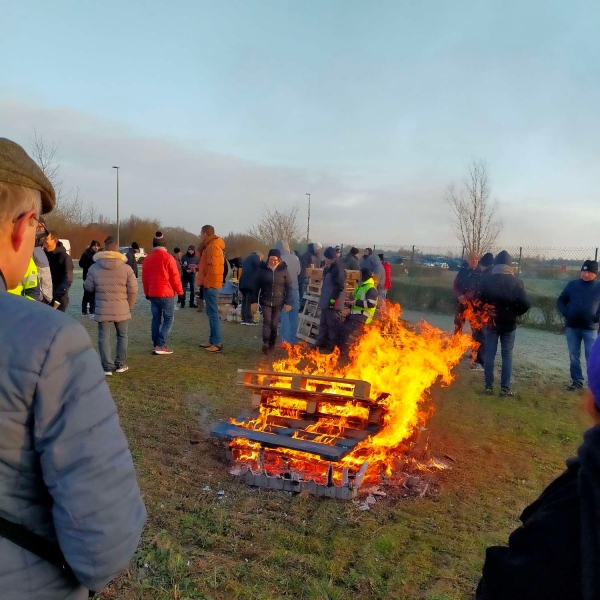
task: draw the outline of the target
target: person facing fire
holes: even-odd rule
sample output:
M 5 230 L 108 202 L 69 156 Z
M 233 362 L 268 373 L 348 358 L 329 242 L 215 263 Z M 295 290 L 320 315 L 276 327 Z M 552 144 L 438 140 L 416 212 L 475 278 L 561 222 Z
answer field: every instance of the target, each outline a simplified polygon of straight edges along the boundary
M 335 248 L 329 247 L 325 250 L 324 257 L 326 265 L 323 272 L 324 279 L 319 304 L 320 312 L 319 332 L 316 342 L 316 347 L 323 353 L 331 353 L 335 346 L 339 344 L 339 340 L 343 325 L 342 310 L 344 306 L 346 294 L 346 273 L 341 259 L 337 257 Z
M 469 290 L 469 281 L 475 271 L 478 264 L 479 257 L 476 253 L 470 252 L 467 256 L 466 262 L 462 265 L 457 274 L 453 284 L 453 292 L 456 299 L 456 309 L 454 325 L 455 325 L 455 333 L 462 333 L 465 321 L 463 314 L 465 310 L 465 304 L 467 299 L 466 295 Z
M 361 282 L 357 287 L 354 293 L 354 301 L 350 310 L 350 314 L 346 317 L 340 337 L 340 353 L 343 358 L 347 359 L 350 339 L 353 335 L 357 334 L 362 327 L 370 324 L 374 317 L 378 301 L 378 292 L 375 286 L 372 271 L 364 267 L 361 271 Z

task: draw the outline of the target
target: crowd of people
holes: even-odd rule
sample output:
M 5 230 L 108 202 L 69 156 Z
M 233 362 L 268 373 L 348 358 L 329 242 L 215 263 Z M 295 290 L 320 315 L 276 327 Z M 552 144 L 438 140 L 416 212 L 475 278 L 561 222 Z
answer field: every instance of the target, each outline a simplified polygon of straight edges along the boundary
M 139 288 L 129 254 L 122 254 L 113 238 L 91 244 L 83 264 L 85 268 L 83 314 L 91 310 L 99 326 L 100 361 L 84 328 L 65 314 L 74 266 L 55 233 L 47 230 L 41 215 L 52 211 L 56 201 L 54 189 L 37 164 L 15 143 L 0 137 L 0 341 L 5 351 L 0 354 L 0 595 L 7 600 L 83 600 L 107 584 L 127 567 L 138 545 L 146 515 L 131 455 L 104 375 L 126 369 L 127 327 Z M 594 343 L 600 318 L 600 296 L 596 261 L 585 261 L 579 280 L 568 283 L 557 303 L 567 322 L 573 389 L 584 387 L 579 356 L 582 342 L 586 348 L 589 395 L 588 408 L 596 423 L 585 435 L 577 457 L 568 461 L 566 469 L 521 516 L 522 525 L 511 535 L 507 546 L 488 548 L 476 599 L 591 600 L 600 597 L 600 520 L 598 516 L 600 466 L 600 344 Z M 245 316 L 259 300 L 264 314 L 263 342 L 267 352 L 273 345 L 279 317 L 295 312 L 295 284 L 303 285 L 307 267 L 324 263 L 320 347 L 328 352 L 334 344 L 347 351 L 347 336 L 370 323 L 385 290 L 386 264 L 366 248 L 360 260 L 354 247 L 343 262 L 338 248 L 322 248 L 313 244 L 296 265 L 286 244 L 269 251 L 266 262 L 258 253 L 247 258 L 253 266 L 241 289 L 246 290 Z M 499 342 L 503 351 L 502 391 L 510 391 L 510 365 L 517 317 L 530 307 L 521 281 L 512 273 L 510 256 L 504 251 L 495 256 L 469 257 L 469 264 L 457 275 L 457 331 L 468 316 L 473 329 L 483 329 L 481 354 L 487 387 L 493 387 L 493 362 Z M 207 352 L 219 352 L 222 348 L 217 298 L 224 278 L 224 244 L 210 225 L 203 226 L 198 261 L 190 261 L 197 249 L 189 247 L 187 262 L 167 252 L 163 233 L 157 232 L 142 271 L 143 289 L 152 306 L 152 341 L 155 354 L 168 354 L 167 340 L 176 301 L 185 306 L 183 278 L 189 267 L 197 285 L 202 286 L 210 330 Z M 347 316 L 343 319 L 346 269 L 357 261 L 362 275 Z M 113 326 L 118 334 L 116 362 L 111 361 L 107 338 Z M 381 275 L 376 288 L 373 275 L 376 268 Z M 476 312 L 464 312 L 469 304 Z

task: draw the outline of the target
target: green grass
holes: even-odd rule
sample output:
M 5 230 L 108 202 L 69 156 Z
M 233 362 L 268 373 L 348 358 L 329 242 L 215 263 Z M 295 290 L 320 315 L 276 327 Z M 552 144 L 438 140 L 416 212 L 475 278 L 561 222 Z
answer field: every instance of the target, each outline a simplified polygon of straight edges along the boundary
M 149 317 L 143 298 L 131 326 L 130 371 L 109 381 L 135 461 L 149 516 L 138 553 L 125 573 L 99 597 L 124 600 L 229 599 L 275 600 L 279 599 L 344 600 L 352 598 L 414 600 L 460 600 L 472 597 L 487 545 L 505 542 L 508 534 L 518 523 L 518 515 L 563 468 L 565 458 L 574 452 L 589 421 L 578 408 L 577 398 L 517 371 L 518 400 L 503 400 L 481 394 L 481 376 L 459 365 L 457 379 L 450 387 L 431 391 L 436 411 L 429 428 L 434 455 L 448 462 L 453 468 L 431 476 L 432 495 L 422 498 L 402 497 L 401 490 L 378 502 L 369 512 L 359 512 L 357 504 L 250 488 L 229 474 L 222 443 L 208 436 L 212 424 L 247 409 L 250 398 L 234 384 L 236 368 L 253 368 L 261 361 L 259 329 L 224 323 L 224 355 L 208 355 L 197 347 L 207 336 L 206 315 L 187 309 L 177 312 L 171 342 L 175 354 L 159 358 L 150 354 Z M 95 342 L 95 324 L 84 320 Z

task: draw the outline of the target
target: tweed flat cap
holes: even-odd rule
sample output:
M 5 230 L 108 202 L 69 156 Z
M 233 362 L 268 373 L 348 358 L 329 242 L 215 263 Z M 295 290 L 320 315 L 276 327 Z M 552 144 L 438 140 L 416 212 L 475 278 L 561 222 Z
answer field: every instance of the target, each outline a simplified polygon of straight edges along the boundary
M 42 213 L 45 214 L 51 211 L 55 205 L 55 192 L 52 185 L 40 168 L 28 155 L 22 147 L 16 143 L 6 138 L 0 138 L 0 181 L 35 189 L 41 192 L 42 208 Z

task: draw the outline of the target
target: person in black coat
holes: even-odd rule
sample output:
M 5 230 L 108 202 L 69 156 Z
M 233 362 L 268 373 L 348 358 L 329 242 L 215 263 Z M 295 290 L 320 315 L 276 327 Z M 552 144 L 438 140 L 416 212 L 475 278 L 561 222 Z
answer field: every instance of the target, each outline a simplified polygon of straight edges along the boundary
M 50 231 L 46 239 L 45 250 L 49 262 L 53 286 L 53 303 L 58 302 L 57 310 L 65 312 L 69 303 L 69 298 L 68 293 L 72 284 L 73 278 L 73 265 L 72 260 L 62 243 L 58 239 L 58 234 L 54 231 Z
M 581 367 L 581 346 L 583 341 L 585 356 L 587 361 L 593 345 L 597 337 L 600 318 L 600 283 L 597 279 L 598 267 L 598 261 L 586 260 L 583 265 L 580 274 L 580 279 L 569 282 L 557 300 L 557 308 L 566 321 L 566 336 L 570 359 L 570 371 L 572 383 L 566 388 L 569 392 L 583 389 L 584 379 Z
M 182 255 L 181 260 L 182 270 L 183 272 L 182 277 L 183 297 L 180 302 L 181 308 L 185 308 L 185 298 L 188 286 L 190 290 L 189 305 L 190 308 L 198 308 L 194 302 L 195 294 L 195 286 L 200 256 L 194 245 L 190 245 L 188 248 L 186 253 Z
M 600 344 L 596 343 L 591 352 L 587 368 L 589 386 L 588 409 L 596 424 L 584 434 L 583 444 L 578 448 L 577 457 L 566 460 L 567 470 L 549 485 L 535 502 L 525 509 L 520 518 L 522 525 L 510 535 L 507 546 L 488 547 L 482 574 L 476 593 L 476 600 L 597 600 L 600 596 L 600 359 Z
M 256 278 L 262 259 L 262 254 L 258 252 L 253 252 L 243 260 L 241 268 L 242 269 L 239 281 L 239 289 L 242 294 L 242 318 L 241 325 L 254 325 L 253 316 L 252 305 L 258 301 L 255 295 L 255 286 Z
M 324 254 L 326 266 L 323 272 L 323 283 L 319 303 L 320 313 L 319 332 L 315 345 L 322 353 L 331 353 L 335 346 L 339 346 L 343 330 L 344 319 L 342 313 L 345 306 L 346 292 L 346 272 L 343 264 L 333 247 L 328 247 Z
M 289 302 L 292 292 L 292 282 L 286 263 L 281 261 L 281 252 L 277 249 L 270 249 L 267 262 L 261 262 L 255 280 L 254 293 L 261 305 L 263 316 L 263 345 L 262 350 L 265 354 L 274 348 L 282 309 L 289 311 L 293 308 Z
M 91 244 L 84 252 L 80 258 L 79 265 L 83 270 L 82 279 L 85 282 L 89 268 L 94 264 L 94 256 L 100 248 L 100 244 L 97 240 L 92 240 Z M 89 314 L 94 316 L 95 310 L 95 293 L 86 291 L 84 285 L 84 292 L 82 302 L 82 315 L 88 315 L 88 304 L 89 306 Z
M 493 394 L 494 376 L 494 364 L 498 345 L 500 341 L 502 359 L 501 382 L 501 396 L 515 396 L 510 387 L 512 371 L 512 360 L 518 317 L 526 313 L 530 307 L 530 303 L 525 292 L 523 282 L 514 276 L 511 268 L 512 260 L 510 254 L 506 251 L 502 251 L 496 256 L 492 270 L 491 275 L 482 278 L 479 295 L 479 299 L 490 313 L 490 320 L 484 325 L 485 345 L 484 369 L 485 381 L 485 391 L 489 394 Z
M 478 257 L 476 253 L 471 252 L 467 255 L 467 259 L 460 268 L 455 278 L 453 285 L 453 293 L 456 300 L 456 310 L 454 323 L 455 327 L 455 333 L 462 333 L 465 322 L 463 315 L 465 308 L 465 304 L 469 290 L 469 281 L 475 272 L 478 265 Z
M 132 269 L 136 278 L 138 278 L 138 264 L 136 256 L 136 251 L 140 250 L 139 244 L 136 242 L 132 242 L 129 248 L 126 253 L 127 263 Z

